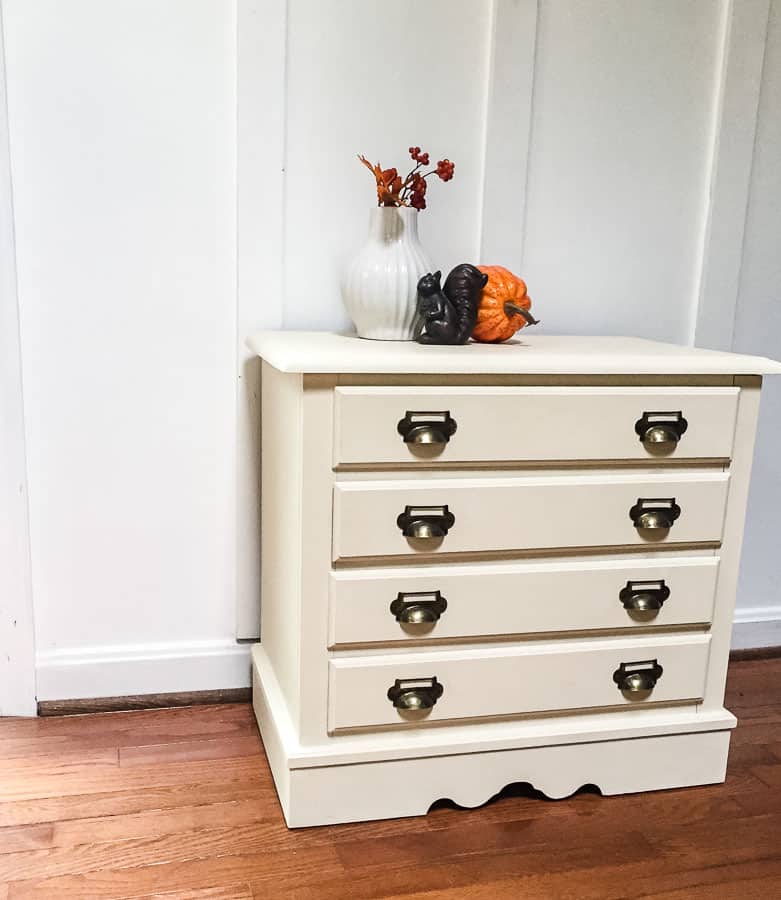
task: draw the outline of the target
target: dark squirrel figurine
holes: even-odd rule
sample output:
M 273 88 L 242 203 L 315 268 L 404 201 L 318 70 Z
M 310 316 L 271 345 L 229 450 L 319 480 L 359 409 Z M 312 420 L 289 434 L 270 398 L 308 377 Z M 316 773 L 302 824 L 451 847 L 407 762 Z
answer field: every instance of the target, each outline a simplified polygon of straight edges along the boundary
M 465 344 L 469 339 L 475 327 L 483 288 L 489 277 L 471 264 L 460 264 L 449 273 L 443 287 L 440 286 L 441 272 L 425 274 L 417 283 L 418 302 L 415 338 L 418 342 L 426 344 Z

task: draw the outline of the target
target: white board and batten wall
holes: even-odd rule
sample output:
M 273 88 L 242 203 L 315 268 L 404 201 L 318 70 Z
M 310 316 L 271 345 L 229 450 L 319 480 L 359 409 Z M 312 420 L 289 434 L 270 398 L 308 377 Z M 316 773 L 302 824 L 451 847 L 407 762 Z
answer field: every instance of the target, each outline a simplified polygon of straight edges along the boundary
M 250 677 L 247 647 L 235 641 L 258 634 L 257 366 L 242 342 L 258 328 L 340 328 L 347 324 L 339 296 L 339 267 L 364 237 L 373 184 L 354 154 L 400 166 L 411 143 L 457 162 L 454 181 L 432 184 L 420 235 L 438 268 L 469 260 L 504 263 L 523 271 L 548 332 L 628 334 L 779 356 L 781 325 L 770 306 L 779 272 L 767 233 L 779 230 L 779 0 L 662 0 L 658 2 L 517 0 L 398 2 L 389 7 L 378 0 L 325 4 L 310 0 L 117 0 L 3 0 L 25 427 L 30 549 L 39 699 L 244 686 Z M 772 512 L 773 448 L 781 419 L 777 389 L 768 384 L 738 612 L 738 641 L 778 643 L 780 563 L 762 527 Z M 735 329 L 708 329 L 726 316 Z
M 213 0 L 64 0 L 3 0 L 9 129 L 15 208 L 16 253 L 29 491 L 29 512 L 39 700 L 203 689 L 247 683 L 246 649 L 235 644 L 233 507 L 235 440 L 235 15 L 232 4 Z

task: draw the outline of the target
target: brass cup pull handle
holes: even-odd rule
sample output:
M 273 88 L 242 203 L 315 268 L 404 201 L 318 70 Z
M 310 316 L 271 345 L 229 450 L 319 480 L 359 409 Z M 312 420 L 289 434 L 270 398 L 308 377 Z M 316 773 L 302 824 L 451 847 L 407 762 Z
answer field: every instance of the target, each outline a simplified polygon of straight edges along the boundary
M 447 444 L 457 428 L 457 421 L 450 416 L 449 411 L 407 411 L 405 417 L 398 422 L 397 429 L 406 444 Z
M 626 586 L 619 592 L 619 598 L 627 611 L 646 612 L 657 612 L 663 605 L 670 595 L 670 590 L 663 579 L 655 581 L 627 581 Z
M 411 679 L 396 679 L 393 686 L 387 692 L 388 699 L 392 702 L 394 707 L 400 710 L 414 711 L 431 709 L 442 695 L 444 690 L 443 685 L 434 677 L 429 678 Z
M 438 590 L 431 592 L 400 592 L 390 605 L 390 612 L 394 615 L 397 623 L 410 625 L 432 625 L 436 623 L 447 608 L 446 598 Z
M 629 515 L 637 529 L 646 529 L 651 530 L 670 529 L 681 513 L 681 507 L 675 502 L 675 498 L 639 498 L 637 502 L 629 511 Z
M 646 661 L 621 663 L 619 667 L 613 674 L 613 680 L 621 691 L 630 694 L 643 694 L 652 690 L 663 673 L 663 669 L 656 659 Z
M 409 506 L 397 517 L 397 524 L 405 537 L 419 539 L 435 539 L 444 537 L 455 522 L 455 517 L 449 510 L 447 505 L 439 506 Z
M 635 431 L 638 435 L 641 442 L 648 447 L 658 447 L 662 449 L 673 449 L 687 429 L 688 423 L 679 410 L 674 412 L 644 412 L 640 419 L 635 423 Z

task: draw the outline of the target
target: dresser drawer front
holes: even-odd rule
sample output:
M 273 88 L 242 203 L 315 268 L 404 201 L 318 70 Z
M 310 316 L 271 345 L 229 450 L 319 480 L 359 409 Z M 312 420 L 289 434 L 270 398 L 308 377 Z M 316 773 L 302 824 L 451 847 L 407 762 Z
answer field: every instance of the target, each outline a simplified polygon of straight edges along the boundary
M 592 630 L 624 629 L 642 632 L 649 628 L 711 623 L 719 561 L 717 557 L 695 557 L 686 559 L 655 560 L 454 565 L 377 570 L 342 570 L 331 574 L 330 646 L 457 639 Z
M 478 478 L 338 482 L 334 488 L 333 560 L 354 558 L 424 556 L 458 552 L 503 552 L 612 546 L 634 546 L 656 549 L 682 542 L 720 542 L 729 476 L 720 472 L 678 475 L 583 475 L 542 477 Z M 404 537 L 399 517 L 407 512 L 413 516 L 421 509 L 444 509 L 453 520 L 443 538 Z M 670 529 L 638 529 L 629 514 L 639 501 L 675 501 L 681 512 Z
M 336 659 L 330 661 L 329 700 L 329 730 L 420 724 L 449 720 L 510 716 L 561 711 L 637 706 L 652 703 L 702 699 L 704 693 L 710 638 L 707 634 L 646 639 L 585 641 L 564 646 L 551 644 L 482 650 L 430 652 Z M 428 711 L 399 711 L 387 696 L 400 680 L 402 688 L 411 682 L 428 685 L 435 679 L 442 692 Z M 661 674 L 652 690 L 631 694 L 620 689 L 613 677 L 617 672 L 649 671 L 654 662 L 661 667 Z
M 337 387 L 335 393 L 335 464 L 389 464 L 431 462 L 485 462 L 595 460 L 647 460 L 657 458 L 730 458 L 732 450 L 739 388 L 547 387 L 413 387 Z M 679 441 L 659 444 L 643 443 L 635 427 L 645 414 L 680 412 L 687 423 Z M 429 420 L 434 413 L 433 423 L 427 435 L 401 435 L 398 424 L 412 413 L 411 425 Z M 410 442 L 415 437 L 436 441 L 422 444 Z M 437 427 L 437 417 L 449 425 L 443 430 Z

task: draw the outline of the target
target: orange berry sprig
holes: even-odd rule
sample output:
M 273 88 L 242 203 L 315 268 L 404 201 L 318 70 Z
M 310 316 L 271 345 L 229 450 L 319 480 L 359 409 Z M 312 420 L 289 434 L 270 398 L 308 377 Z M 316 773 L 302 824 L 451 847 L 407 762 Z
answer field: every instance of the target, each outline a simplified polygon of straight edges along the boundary
M 409 149 L 410 156 L 416 164 L 403 180 L 395 168 L 383 169 L 379 163 L 373 165 L 362 155 L 357 156 L 361 163 L 371 171 L 375 178 L 378 202 L 379 206 L 411 207 L 420 210 L 426 209 L 427 177 L 434 175 L 446 182 L 454 177 L 455 164 L 447 159 L 438 161 L 436 167 L 426 172 L 420 172 L 422 167 L 429 165 L 430 157 L 428 152 L 422 152 L 420 147 L 412 146 Z

